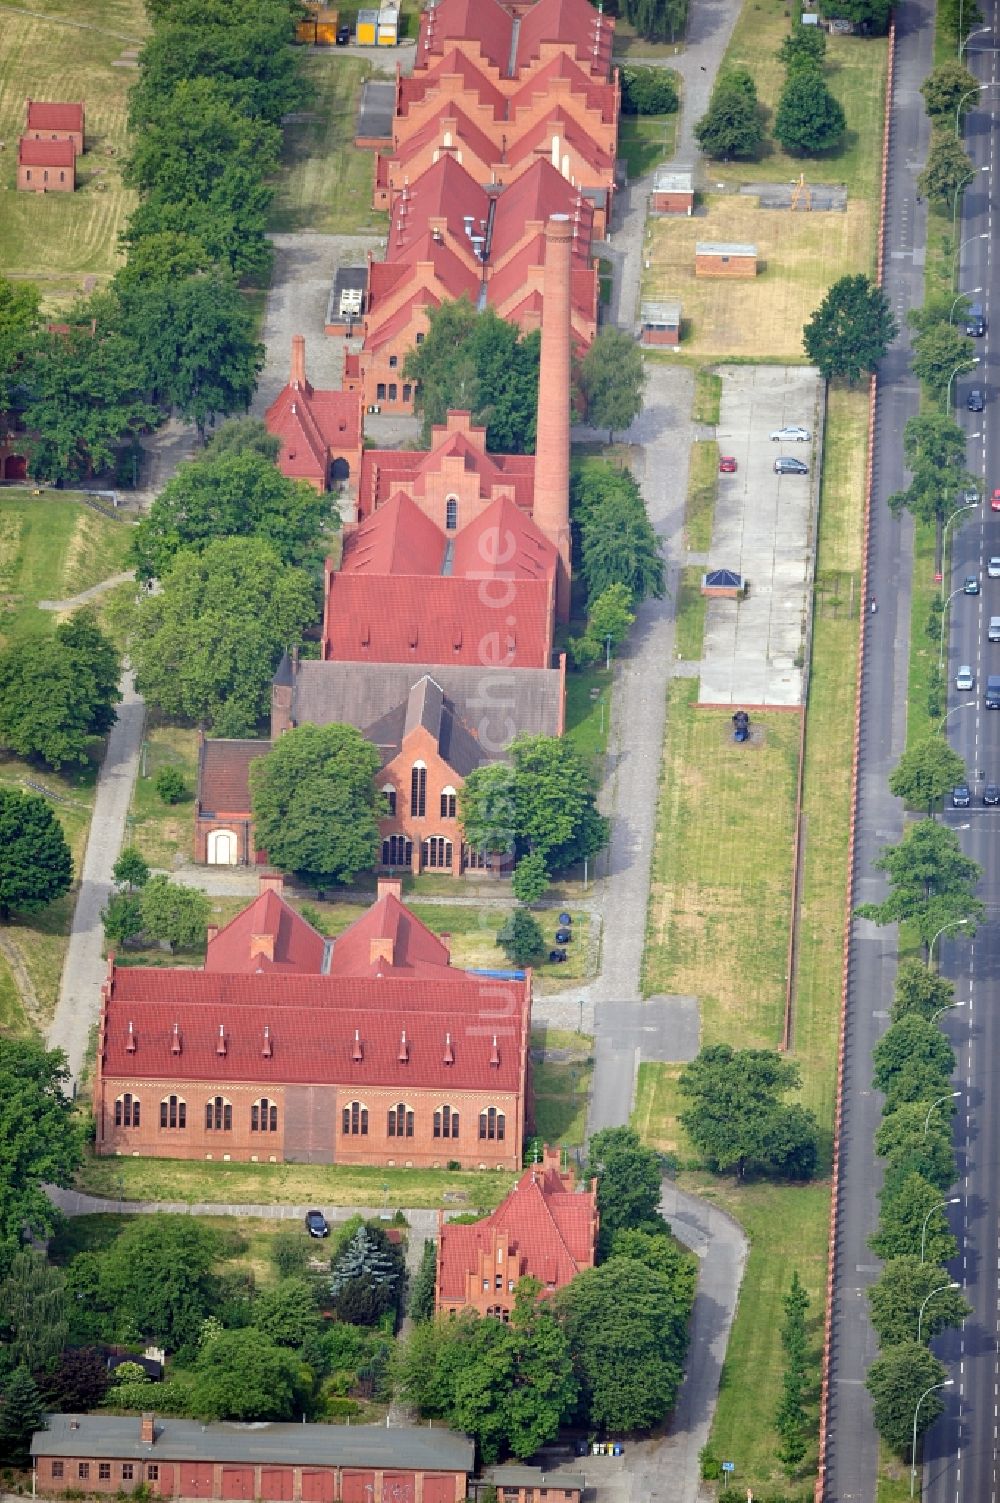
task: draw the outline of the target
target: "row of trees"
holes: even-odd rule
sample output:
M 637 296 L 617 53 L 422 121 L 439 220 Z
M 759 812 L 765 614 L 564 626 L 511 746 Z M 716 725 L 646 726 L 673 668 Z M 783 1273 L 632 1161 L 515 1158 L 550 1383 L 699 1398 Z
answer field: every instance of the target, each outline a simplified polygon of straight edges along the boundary
M 950 58 L 934 68 L 921 85 L 926 111 L 931 123 L 931 137 L 926 165 L 918 180 L 918 190 L 932 202 L 944 209 L 951 209 L 958 192 L 974 176 L 975 168 L 963 147 L 959 133 L 961 120 L 965 111 L 978 96 L 978 82 L 960 60 Z

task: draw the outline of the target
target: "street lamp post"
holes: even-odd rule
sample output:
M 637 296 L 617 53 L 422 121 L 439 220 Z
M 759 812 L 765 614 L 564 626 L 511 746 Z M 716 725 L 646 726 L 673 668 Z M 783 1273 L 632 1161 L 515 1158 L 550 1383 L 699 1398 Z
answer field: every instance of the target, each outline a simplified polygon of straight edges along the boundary
M 940 672 L 943 662 L 943 647 L 946 623 L 948 618 L 948 607 L 957 594 L 962 593 L 963 587 L 957 587 L 946 599 L 942 608 L 939 653 L 939 662 L 938 666 Z
M 926 1236 L 927 1228 L 930 1217 L 937 1211 L 947 1206 L 957 1204 L 961 1201 L 958 1196 L 943 1200 L 930 1207 L 923 1220 L 921 1239 L 921 1254 L 920 1261 L 922 1265 L 925 1260 Z
M 964 297 L 975 296 L 981 294 L 983 290 L 982 287 L 977 287 L 967 291 L 959 291 L 955 297 L 949 315 L 949 323 L 953 322 L 954 312 L 958 302 Z
M 989 232 L 981 232 L 968 237 L 958 245 L 954 254 L 953 267 L 952 284 L 954 289 L 960 265 L 962 251 L 970 244 L 977 240 L 984 240 L 989 238 Z
M 955 122 L 955 135 L 959 136 L 959 123 L 961 112 L 966 100 L 994 86 L 994 81 L 981 84 L 963 93 L 956 107 Z
M 960 1098 L 961 1092 L 956 1090 L 950 1093 L 946 1093 L 933 1102 L 928 1109 L 925 1119 L 922 1137 L 926 1137 L 931 1116 L 937 1107 L 949 1100 Z M 953 1006 L 957 1004 L 949 1004 Z
M 911 1461 L 910 1498 L 913 1499 L 915 1495 L 917 1423 L 920 1408 L 925 1398 L 938 1389 L 948 1386 L 953 1386 L 954 1379 L 947 1379 L 942 1382 L 930 1386 L 918 1399 L 914 1413 Z
M 961 61 L 963 53 L 972 37 L 976 35 L 990 32 L 992 28 L 984 26 L 971 31 L 964 39 L 960 39 L 958 58 Z M 963 8 L 960 0 L 960 11 Z
M 961 918 L 945 925 L 936 932 L 930 943 L 928 955 L 928 963 L 931 967 L 933 963 L 933 957 L 934 945 L 940 935 L 949 930 L 956 927 L 966 926 L 969 921 L 967 918 Z M 957 707 L 957 709 L 964 708 L 961 706 Z
M 946 584 L 947 576 L 945 569 L 947 558 L 947 552 L 948 530 L 957 515 L 967 509 L 976 509 L 980 504 L 979 500 L 969 503 L 964 503 L 953 511 L 945 522 L 942 534 L 942 570 L 941 574 L 942 584 Z
M 919 1345 L 921 1339 L 922 1327 L 922 1319 L 924 1310 L 931 1299 L 937 1294 L 946 1290 L 956 1290 L 961 1287 L 956 1281 L 949 1281 L 938 1286 L 928 1293 L 921 1306 L 918 1316 L 918 1324 L 917 1341 Z
M 932 1014 L 930 1021 L 933 1023 L 944 1011 L 953 1009 L 964 1005 L 962 1000 L 958 999 L 943 1006 L 935 1010 Z M 954 1093 L 957 1095 L 961 1093 Z
M 955 367 L 949 378 L 947 389 L 945 412 L 950 412 L 951 408 L 951 395 L 953 382 L 957 374 L 965 372 L 968 368 L 965 361 L 963 361 Z M 980 363 L 980 357 L 977 356 L 972 358 L 972 366 L 973 368 Z

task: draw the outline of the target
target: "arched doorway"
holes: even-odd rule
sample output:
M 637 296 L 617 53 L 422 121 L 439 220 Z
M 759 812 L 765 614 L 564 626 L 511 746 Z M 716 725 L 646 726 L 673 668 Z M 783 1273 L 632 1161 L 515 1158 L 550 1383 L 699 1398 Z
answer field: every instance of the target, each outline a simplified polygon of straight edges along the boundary
M 211 865 L 228 865 L 232 866 L 238 864 L 238 840 L 236 834 L 229 830 L 221 829 L 212 831 L 209 835 L 207 845 L 207 863 Z
M 333 459 L 330 465 L 330 484 L 347 481 L 350 476 L 350 464 L 346 458 L 340 456 Z

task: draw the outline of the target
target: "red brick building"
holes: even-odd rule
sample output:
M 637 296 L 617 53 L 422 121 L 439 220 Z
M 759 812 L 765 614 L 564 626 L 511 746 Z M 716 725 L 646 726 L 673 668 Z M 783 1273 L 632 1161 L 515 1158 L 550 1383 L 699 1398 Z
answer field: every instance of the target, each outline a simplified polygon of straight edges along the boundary
M 266 858 L 255 847 L 249 792 L 249 769 L 252 762 L 270 750 L 271 742 L 259 740 L 221 740 L 202 737 L 200 741 L 197 786 L 194 817 L 195 825 L 194 859 L 201 863 L 226 866 L 252 864 Z
M 334 1162 L 398 1166 L 518 1169 L 530 1091 L 528 1059 L 532 973 L 505 978 L 451 968 L 446 947 L 402 905 L 397 881 L 381 883 L 378 901 L 340 937 L 328 943 L 287 904 L 272 882 L 244 912 L 211 938 L 202 970 L 119 966 L 112 958 L 102 993 L 93 1099 L 97 1153 L 269 1162 Z
M 72 142 L 76 155 L 82 155 L 85 149 L 85 108 L 82 102 L 39 101 L 28 99 L 26 105 L 25 137 L 37 140 L 56 140 Z
M 32 1435 L 33 1493 L 50 1496 L 134 1493 L 140 1487 L 156 1498 L 232 1500 L 256 1499 L 287 1503 L 457 1503 L 466 1496 L 468 1478 L 474 1467 L 474 1444 L 464 1435 L 439 1427 L 259 1423 L 254 1425 L 208 1424 L 173 1418 L 59 1414 L 46 1414 L 46 1428 Z
M 524 1276 L 539 1280 L 543 1297 L 567 1285 L 578 1272 L 595 1264 L 599 1221 L 594 1180 L 588 1189 L 575 1191 L 572 1175 L 561 1172 L 559 1150 L 545 1148 L 543 1162 L 525 1171 L 515 1188 L 491 1215 L 473 1224 L 450 1224 L 440 1212 L 435 1300 L 438 1313 L 455 1314 L 464 1309 L 475 1309 L 479 1315 L 510 1319 L 517 1283 Z
M 277 462 L 282 473 L 290 478 L 305 480 L 320 492 L 357 480 L 362 450 L 361 398 L 355 393 L 315 389 L 306 377 L 304 336 L 296 335 L 292 340 L 290 375 L 288 383 L 267 410 L 265 420 L 268 431 L 282 440 Z
M 73 192 L 75 188 L 76 149 L 69 139 L 38 139 L 22 135 L 18 145 L 17 186 L 18 190 L 42 193 L 49 192 Z
M 514 1464 L 486 1468 L 483 1479 L 486 1485 L 496 1487 L 497 1503 L 579 1503 L 586 1489 L 585 1474 L 559 1471 L 550 1474 L 537 1467 Z

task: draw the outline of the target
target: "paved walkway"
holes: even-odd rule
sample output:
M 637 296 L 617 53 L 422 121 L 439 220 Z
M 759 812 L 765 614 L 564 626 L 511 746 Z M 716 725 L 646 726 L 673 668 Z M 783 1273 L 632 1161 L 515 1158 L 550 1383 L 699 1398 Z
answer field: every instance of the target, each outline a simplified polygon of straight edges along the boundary
M 106 974 L 101 915 L 112 889 L 111 872 L 122 846 L 127 815 L 137 771 L 144 716 L 144 703 L 135 691 L 132 671 L 126 671 L 121 684 L 123 696 L 116 723 L 111 731 L 101 769 L 57 1007 L 48 1035 L 48 1045 L 65 1051 L 74 1088 L 85 1060 L 90 1031 L 98 1019 L 101 984 Z
M 316 1204 L 290 1205 L 286 1203 L 198 1203 L 118 1200 L 114 1198 L 93 1196 L 50 1185 L 45 1187 L 49 1199 L 67 1217 L 97 1214 L 120 1214 L 133 1215 L 166 1214 L 227 1217 L 273 1220 L 304 1221 L 307 1209 L 320 1209 L 331 1224 L 343 1223 L 356 1215 L 372 1220 L 387 1215 L 385 1207 L 344 1206 Z M 412 1229 L 423 1238 L 436 1236 L 438 1211 L 403 1207 L 402 1212 Z

